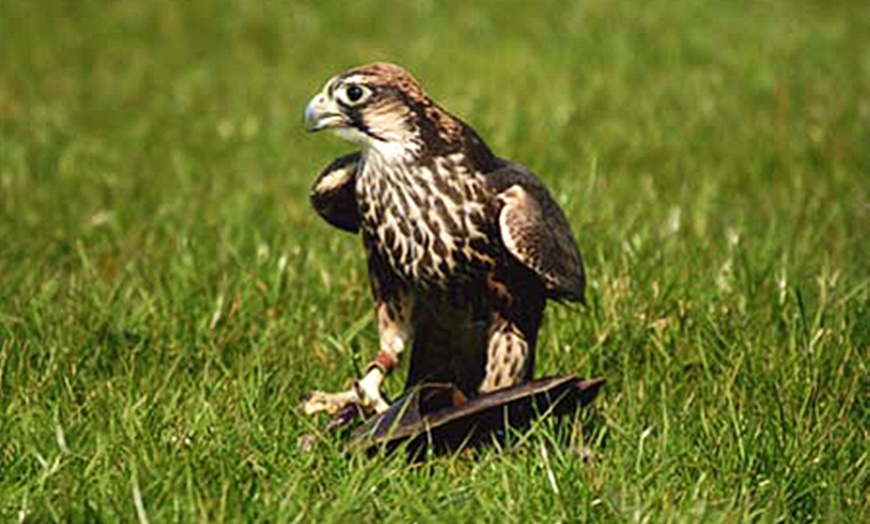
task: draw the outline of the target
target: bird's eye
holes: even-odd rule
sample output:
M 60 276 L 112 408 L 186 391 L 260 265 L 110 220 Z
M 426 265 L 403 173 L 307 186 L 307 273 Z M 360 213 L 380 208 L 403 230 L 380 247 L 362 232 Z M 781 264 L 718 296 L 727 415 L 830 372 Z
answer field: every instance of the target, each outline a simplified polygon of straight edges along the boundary
M 347 88 L 347 95 L 348 99 L 352 102 L 356 102 L 360 100 L 363 95 L 363 91 L 361 87 L 357 85 L 352 85 Z
M 358 105 L 365 101 L 371 93 L 369 89 L 363 86 L 356 84 L 350 84 L 342 90 L 339 91 L 339 95 L 347 105 Z

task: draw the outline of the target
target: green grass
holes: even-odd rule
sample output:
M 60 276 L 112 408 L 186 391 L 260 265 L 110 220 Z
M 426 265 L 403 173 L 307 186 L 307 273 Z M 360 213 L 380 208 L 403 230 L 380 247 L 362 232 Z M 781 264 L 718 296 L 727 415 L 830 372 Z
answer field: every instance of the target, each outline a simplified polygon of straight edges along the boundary
M 866 2 L 610 1 L 552 2 L 315 2 L 228 0 L 182 2 L 5 0 L 0 9 L 0 521 L 237 521 L 641 521 L 870 521 L 870 31 Z M 361 242 L 320 222 L 307 204 L 307 188 L 318 170 L 349 146 L 302 130 L 302 109 L 331 73 L 379 58 L 401 63 L 414 72 L 440 102 L 476 127 L 498 153 L 526 164 L 548 182 L 572 222 L 588 266 L 589 308 L 549 307 L 536 372 L 604 375 L 610 383 L 595 405 L 567 428 L 544 425 L 502 449 L 436 459 L 414 468 L 397 457 L 344 457 L 340 439 L 326 439 L 311 454 L 297 450 L 296 439 L 322 425 L 297 413 L 299 397 L 312 388 L 339 389 L 376 349 Z M 589 463 L 577 457 L 580 437 L 595 451 Z M 394 394 L 402 387 L 402 371 L 387 384 Z

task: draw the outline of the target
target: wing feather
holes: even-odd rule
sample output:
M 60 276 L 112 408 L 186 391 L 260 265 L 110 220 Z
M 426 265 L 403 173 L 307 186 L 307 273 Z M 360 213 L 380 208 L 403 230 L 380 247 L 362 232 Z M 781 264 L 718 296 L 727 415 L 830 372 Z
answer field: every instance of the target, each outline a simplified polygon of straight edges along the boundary
M 572 235 L 570 226 L 564 214 L 540 180 L 521 166 L 505 162 L 503 166 L 489 174 L 488 178 L 495 187 L 498 199 L 502 205 L 499 215 L 499 231 L 504 245 L 513 257 L 540 277 L 544 283 L 552 299 L 584 302 L 585 276 L 582 257 Z
M 355 188 L 357 174 L 361 159 L 361 153 L 357 152 L 336 159 L 322 171 L 312 186 L 309 196 L 312 205 L 319 215 L 332 225 L 340 229 L 353 233 L 358 233 L 360 226 L 360 216 L 357 204 Z

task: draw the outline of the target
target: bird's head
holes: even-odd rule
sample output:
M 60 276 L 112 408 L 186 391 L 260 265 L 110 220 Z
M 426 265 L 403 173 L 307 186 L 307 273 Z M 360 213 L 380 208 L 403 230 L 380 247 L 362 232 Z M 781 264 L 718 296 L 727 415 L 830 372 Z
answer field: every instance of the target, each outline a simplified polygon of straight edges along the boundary
M 459 121 L 435 104 L 413 77 L 401 67 L 385 63 L 376 63 L 354 68 L 332 77 L 318 94 L 313 97 L 306 108 L 305 123 L 310 131 L 329 130 L 345 139 L 362 145 L 364 149 L 384 152 L 400 148 L 406 151 L 415 151 L 427 146 L 458 141 L 463 126 Z

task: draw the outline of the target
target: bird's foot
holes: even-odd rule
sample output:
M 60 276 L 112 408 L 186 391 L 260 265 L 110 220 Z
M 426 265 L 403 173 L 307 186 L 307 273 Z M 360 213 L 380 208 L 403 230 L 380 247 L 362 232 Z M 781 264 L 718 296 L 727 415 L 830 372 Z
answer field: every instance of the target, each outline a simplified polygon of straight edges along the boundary
M 304 396 L 301 406 L 302 411 L 307 415 L 311 415 L 321 412 L 325 412 L 331 415 L 335 415 L 348 406 L 360 404 L 360 400 L 355 388 L 347 391 L 335 393 L 329 393 L 317 390 L 310 392 Z
M 310 415 L 321 412 L 325 412 L 331 415 L 335 415 L 343 411 L 350 406 L 358 406 L 362 412 L 367 414 L 380 413 L 388 409 L 389 405 L 380 393 L 380 381 L 370 380 L 368 374 L 363 380 L 358 381 L 348 390 L 342 392 L 330 393 L 315 390 L 307 394 L 303 399 L 301 407 L 304 414 Z

